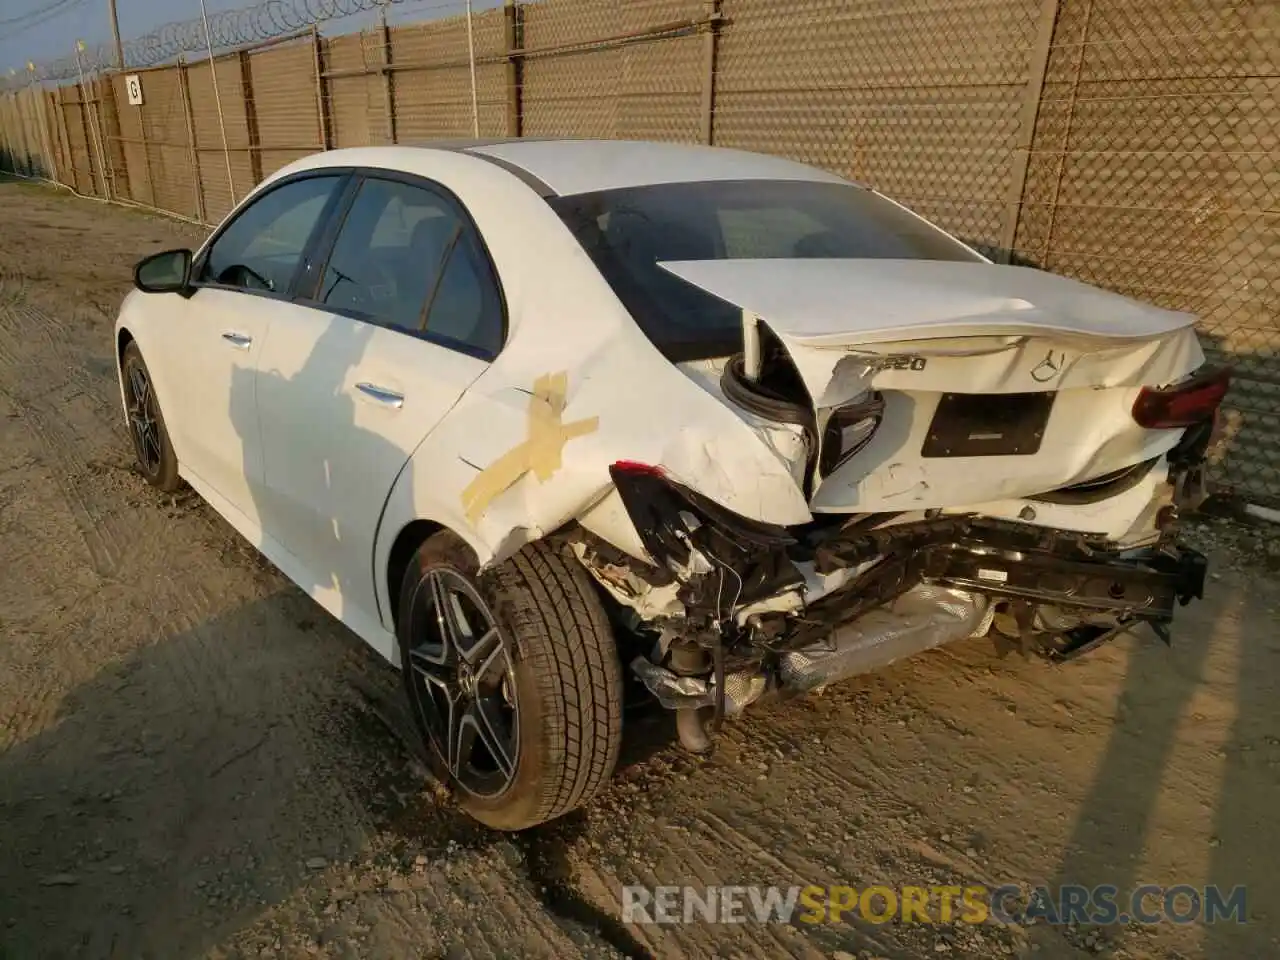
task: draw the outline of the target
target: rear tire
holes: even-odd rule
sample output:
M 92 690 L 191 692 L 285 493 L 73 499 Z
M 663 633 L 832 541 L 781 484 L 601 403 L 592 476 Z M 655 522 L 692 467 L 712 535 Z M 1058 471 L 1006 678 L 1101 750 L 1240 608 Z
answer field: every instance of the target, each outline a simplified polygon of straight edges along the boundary
M 172 447 L 152 378 L 136 342 L 130 341 L 124 349 L 121 360 L 121 369 L 130 435 L 139 471 L 149 484 L 164 492 L 176 492 L 181 486 L 177 460 Z
M 621 744 L 622 710 L 621 666 L 608 618 L 587 574 L 573 556 L 543 542 L 528 545 L 511 559 L 479 574 L 471 548 L 450 532 L 441 532 L 428 539 L 414 555 L 401 584 L 397 629 L 405 687 L 420 734 L 437 771 L 464 811 L 490 828 L 518 831 L 561 816 L 589 802 L 611 777 Z M 442 621 L 458 635 L 455 641 L 439 641 Z M 462 733 L 449 725 L 446 714 L 461 719 Z M 443 621 L 437 612 L 442 608 L 450 612 Z

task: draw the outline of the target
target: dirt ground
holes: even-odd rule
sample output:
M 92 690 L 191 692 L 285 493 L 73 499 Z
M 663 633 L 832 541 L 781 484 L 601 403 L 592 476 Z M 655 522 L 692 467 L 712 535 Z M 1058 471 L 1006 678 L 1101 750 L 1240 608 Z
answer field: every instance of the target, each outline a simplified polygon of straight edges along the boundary
M 582 815 L 515 838 L 473 827 L 432 786 L 408 745 L 395 674 L 262 560 L 195 496 L 158 497 L 132 472 L 113 368 L 112 321 L 140 255 L 198 241 L 196 228 L 14 182 L 0 182 L 0 957 L 148 958 L 235 957 L 859 957 L 970 956 L 1259 957 L 1280 954 L 1280 774 L 1278 578 L 1268 532 L 1209 522 L 1192 530 L 1215 564 L 1211 598 L 1182 612 L 1171 650 L 1149 636 L 1126 639 L 1066 667 L 995 656 L 988 641 L 970 641 L 729 725 L 712 759 L 691 761 L 672 744 L 665 716 L 631 718 L 624 762 L 612 789 Z M 1248 923 L 1083 929 L 1044 925 L 961 927 L 912 924 L 624 926 L 618 919 L 622 884 L 1035 884 L 1247 884 Z

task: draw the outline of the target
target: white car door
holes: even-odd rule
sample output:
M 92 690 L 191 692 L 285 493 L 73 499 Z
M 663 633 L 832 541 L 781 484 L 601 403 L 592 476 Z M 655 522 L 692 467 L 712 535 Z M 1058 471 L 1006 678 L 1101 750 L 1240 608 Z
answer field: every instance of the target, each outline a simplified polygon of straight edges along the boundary
M 193 483 L 248 518 L 250 531 L 257 526 L 257 501 L 260 497 L 264 468 L 255 397 L 255 370 L 275 314 L 289 308 L 290 287 L 307 245 L 322 220 L 327 204 L 336 200 L 344 175 L 327 174 L 288 181 L 258 196 L 213 237 L 193 266 L 196 292 L 186 301 L 174 295 L 172 315 L 156 325 L 165 361 L 171 369 L 168 426 L 184 474 Z
M 466 214 L 452 198 L 423 182 L 369 175 L 354 194 L 326 260 L 316 264 L 317 284 L 300 292 L 296 308 L 277 315 L 257 369 L 257 396 L 265 459 L 264 527 L 305 569 L 303 588 L 348 624 L 378 620 L 372 555 L 379 519 L 392 486 L 420 442 L 488 366 L 505 336 L 502 301 L 493 267 Z

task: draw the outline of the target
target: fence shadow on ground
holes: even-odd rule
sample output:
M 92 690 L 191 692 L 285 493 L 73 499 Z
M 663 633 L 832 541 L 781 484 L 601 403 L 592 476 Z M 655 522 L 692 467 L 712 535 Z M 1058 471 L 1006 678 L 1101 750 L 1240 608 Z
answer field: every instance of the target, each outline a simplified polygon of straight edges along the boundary
M 1246 887 L 1248 923 L 1221 920 L 1202 929 L 1201 944 L 1207 960 L 1226 960 L 1254 954 L 1280 930 L 1274 906 L 1280 894 L 1280 883 L 1269 865 L 1280 846 L 1280 825 L 1272 813 L 1279 742 L 1272 721 L 1280 680 L 1280 643 L 1274 635 L 1276 584 L 1239 577 L 1230 591 L 1210 585 L 1207 616 L 1183 617 L 1181 629 L 1175 624 L 1172 650 L 1145 631 L 1130 640 L 1128 664 L 1112 730 L 1086 796 L 1079 809 L 1052 885 L 1113 885 L 1120 892 L 1115 902 L 1127 913 L 1128 895 L 1141 885 L 1219 887 L 1225 900 L 1236 886 Z M 1189 791 L 1179 779 L 1178 768 L 1208 764 L 1222 770 L 1216 791 L 1204 796 Z M 1109 955 L 1124 947 L 1134 950 L 1133 927 L 1110 927 L 1093 952 Z M 1181 829 L 1208 834 L 1208 845 L 1188 855 L 1170 855 L 1165 840 L 1187 847 Z M 1163 909 L 1160 896 L 1144 901 L 1147 912 Z M 1184 897 L 1176 909 L 1189 911 L 1191 902 Z

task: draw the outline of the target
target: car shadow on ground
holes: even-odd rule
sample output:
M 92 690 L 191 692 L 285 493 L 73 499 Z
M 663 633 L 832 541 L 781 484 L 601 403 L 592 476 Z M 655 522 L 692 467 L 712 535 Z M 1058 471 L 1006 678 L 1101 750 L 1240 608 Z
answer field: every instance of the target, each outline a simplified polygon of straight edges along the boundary
M 574 815 L 517 836 L 488 831 L 463 815 L 427 781 L 397 675 L 298 591 L 286 590 L 162 640 L 79 687 L 62 703 L 54 726 L 0 754 L 0 821 L 4 823 L 0 878 L 0 956 L 7 960 L 74 957 L 152 958 L 168 960 L 200 956 L 251 924 L 262 912 L 306 886 L 327 866 L 360 858 L 374 836 L 402 838 L 407 856 L 481 850 L 506 841 L 518 850 L 529 890 L 553 915 L 589 927 L 627 956 L 646 956 L 622 925 L 589 902 L 573 887 L 569 853 L 585 823 Z M 330 678 L 294 676 L 282 661 L 299 641 L 320 644 L 333 667 Z M 202 671 L 216 644 L 218 664 L 231 669 Z M 663 742 L 656 734 L 634 757 Z
M 272 638 L 316 621 L 310 600 L 288 590 L 158 642 L 77 688 L 60 706 L 56 724 L 0 754 L 0 822 L 4 823 L 0 878 L 0 940 L 5 958 L 70 957 L 183 957 L 199 955 L 219 936 L 242 925 L 264 905 L 294 890 L 318 862 L 343 859 L 359 852 L 376 823 L 384 783 L 394 764 L 359 732 L 367 711 L 353 686 L 342 687 L 357 672 L 368 678 L 358 688 L 373 691 L 380 681 L 355 648 L 336 658 L 331 683 L 294 675 L 278 663 L 292 643 L 271 654 Z M 341 653 L 329 636 L 315 639 Z M 330 634 L 340 628 L 308 627 Z
M 331 514 L 318 502 L 314 529 L 334 538 L 324 549 L 349 550 L 352 530 L 343 528 L 335 513 L 343 496 L 341 473 L 360 470 L 343 453 L 357 448 L 365 462 L 400 462 L 404 455 L 371 430 L 357 425 L 357 403 L 350 383 L 375 328 L 366 324 L 317 313 L 317 323 L 327 324 L 300 368 L 288 374 L 272 369 L 237 369 L 233 375 L 229 413 L 246 450 L 259 430 L 260 407 L 300 386 L 326 404 L 324 424 L 297 425 L 297 429 L 313 431 L 300 440 L 317 475 L 303 479 L 305 488 L 318 496 L 332 494 Z M 554 917 L 595 930 L 601 939 L 629 958 L 649 955 L 617 919 L 601 910 L 573 886 L 569 853 L 585 824 L 578 813 L 512 836 L 485 830 L 447 803 L 441 807 L 420 790 L 417 799 L 388 820 L 386 828 L 418 845 L 438 834 L 472 850 L 509 838 L 518 849 L 533 894 Z M 672 715 L 653 703 L 641 703 L 627 710 L 624 740 L 617 770 L 619 776 L 671 747 L 676 737 Z M 394 675 L 397 708 L 381 716 L 395 715 L 384 724 L 403 751 L 430 766 L 425 743 L 415 726 L 400 677 Z M 298 583 L 303 590 L 350 590 L 349 572 L 321 565 L 308 571 L 311 578 Z M 267 448 L 266 482 L 253 488 L 256 516 L 266 517 L 290 491 L 269 491 L 272 449 Z M 409 458 L 396 481 L 411 488 L 414 460 Z M 370 525 L 380 522 L 379 509 L 369 514 Z M 255 458 L 245 456 L 246 467 Z

